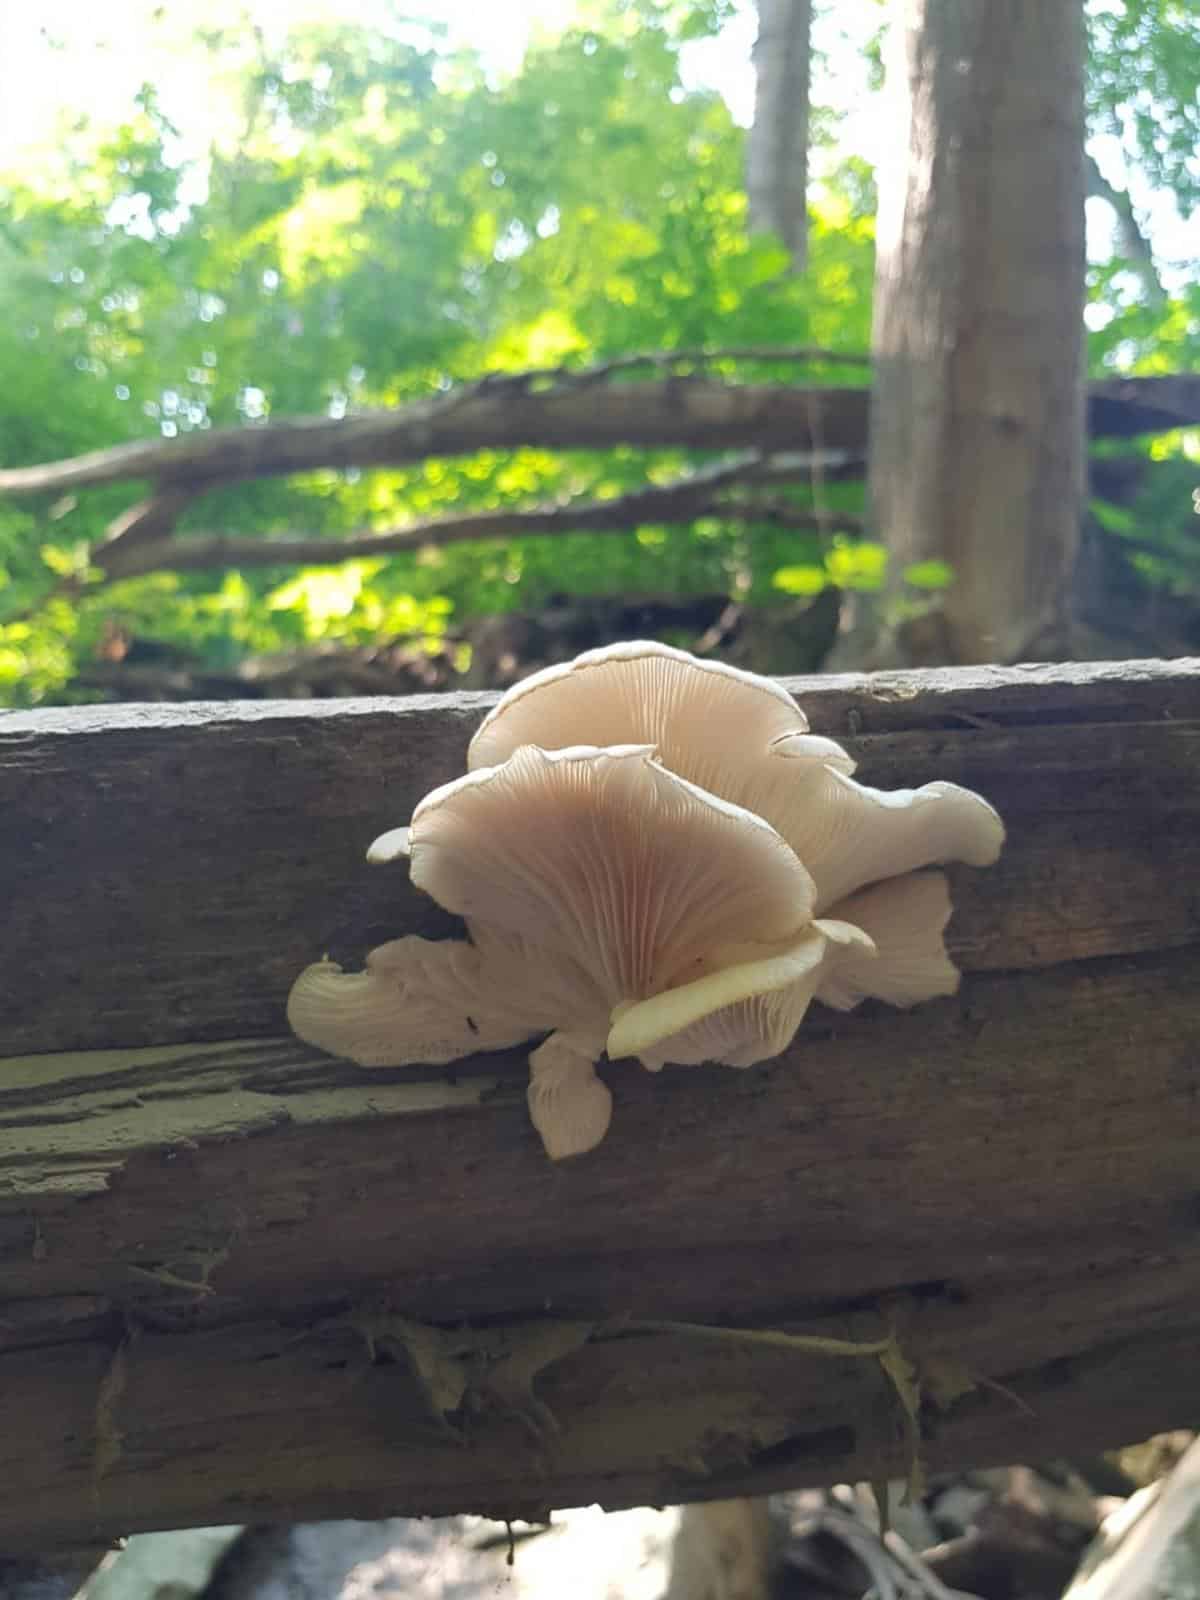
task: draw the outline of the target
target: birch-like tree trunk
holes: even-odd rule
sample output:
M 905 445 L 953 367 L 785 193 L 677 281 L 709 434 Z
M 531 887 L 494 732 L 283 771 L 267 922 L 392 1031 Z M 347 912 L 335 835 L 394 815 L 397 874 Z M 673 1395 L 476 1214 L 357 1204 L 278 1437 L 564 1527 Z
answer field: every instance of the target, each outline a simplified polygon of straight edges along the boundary
M 807 240 L 807 155 L 810 94 L 810 37 L 813 0 L 758 0 L 759 28 L 754 50 L 756 97 L 754 120 L 747 143 L 746 180 L 751 228 L 778 234 L 789 249 L 796 271 L 805 265 Z
M 875 359 L 869 488 L 873 519 L 890 552 L 888 595 L 877 613 L 873 658 L 881 662 L 998 662 L 1065 653 L 1069 588 L 1082 514 L 1084 418 L 1083 361 L 1084 229 L 1083 0 L 894 0 L 889 67 L 889 151 L 881 173 L 873 342 Z M 934 594 L 905 582 L 905 571 L 928 561 L 944 563 L 953 574 L 947 588 Z

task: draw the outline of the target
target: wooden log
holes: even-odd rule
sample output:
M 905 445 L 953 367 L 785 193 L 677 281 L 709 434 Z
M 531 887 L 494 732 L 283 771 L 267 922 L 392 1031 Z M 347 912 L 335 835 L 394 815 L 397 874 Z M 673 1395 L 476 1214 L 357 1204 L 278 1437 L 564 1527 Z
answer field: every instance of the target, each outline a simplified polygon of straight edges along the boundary
M 611 1506 L 737 1495 L 903 1466 L 908 1453 L 877 1362 L 663 1329 L 664 1320 L 872 1340 L 892 1326 L 933 1387 L 971 1376 L 977 1387 L 923 1418 L 930 1464 L 1033 1459 L 1117 1443 L 1195 1414 L 1200 1398 L 1200 1003 L 1195 992 L 1200 919 L 1200 661 L 880 675 L 791 682 L 817 730 L 841 737 L 883 787 L 946 776 L 979 789 L 1004 813 L 1010 838 L 1000 867 L 954 873 L 953 943 L 967 976 L 959 996 L 915 1011 L 815 1012 L 786 1056 L 754 1070 L 605 1068 L 617 1102 L 612 1134 L 595 1153 L 559 1168 L 547 1162 L 526 1117 L 521 1051 L 434 1068 L 363 1072 L 284 1037 L 282 1002 L 295 971 L 326 948 L 351 960 L 380 938 L 453 926 L 393 874 L 361 865 L 364 844 L 460 767 L 468 735 L 492 697 L 465 695 L 363 702 L 92 708 L 11 715 L 0 724 L 4 936 L 0 1089 L 0 1548 L 15 1552 L 182 1524 L 472 1510 L 517 1514 L 594 1499 Z

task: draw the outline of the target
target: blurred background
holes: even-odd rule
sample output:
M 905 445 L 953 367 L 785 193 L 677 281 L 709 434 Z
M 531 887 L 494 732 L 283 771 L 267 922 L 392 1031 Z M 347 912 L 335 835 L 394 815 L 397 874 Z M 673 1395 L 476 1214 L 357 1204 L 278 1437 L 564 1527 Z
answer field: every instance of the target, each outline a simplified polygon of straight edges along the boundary
M 139 0 L 50 0 L 0 14 L 0 469 L 24 467 L 144 439 L 181 444 L 208 431 L 427 404 L 489 374 L 582 370 L 640 353 L 735 350 L 736 357 L 617 374 L 625 384 L 683 380 L 865 389 L 870 348 L 877 162 L 898 131 L 881 84 L 885 5 L 817 4 L 811 22 L 806 236 L 798 248 L 749 211 L 745 163 L 755 103 L 752 0 L 429 0 L 409 8 L 378 0 L 213 0 L 200 11 Z M 144 479 L 30 492 L 0 484 L 0 702 L 18 706 L 95 700 L 346 694 L 503 685 L 538 665 L 610 639 L 648 634 L 774 672 L 813 670 L 826 661 L 851 599 L 897 586 L 916 610 L 957 579 L 953 560 L 920 559 L 897 570 L 866 512 L 865 419 L 856 448 L 810 454 L 752 495 L 715 494 L 680 511 L 621 499 L 729 461 L 728 451 L 635 439 L 596 449 L 585 435 L 516 449 L 466 449 L 369 471 L 324 459 L 293 475 L 215 481 L 170 516 L 175 539 L 204 532 L 211 547 L 176 560 L 161 539 L 150 572 L 102 550 L 145 491 Z M 1191 6 L 1166 0 L 1096 1 L 1087 11 L 1087 368 L 1092 377 L 1194 375 L 1200 367 L 1199 24 Z M 1089 633 L 1048 654 L 1170 655 L 1200 648 L 1196 431 L 1197 395 L 1136 437 L 1094 438 L 1078 595 Z M 338 556 L 339 543 L 398 533 L 406 547 Z M 570 511 L 615 502 L 611 527 L 574 529 Z M 483 538 L 438 526 L 483 512 L 500 514 Z M 296 557 L 245 545 L 305 541 Z M 211 546 L 218 537 L 242 541 L 240 561 Z

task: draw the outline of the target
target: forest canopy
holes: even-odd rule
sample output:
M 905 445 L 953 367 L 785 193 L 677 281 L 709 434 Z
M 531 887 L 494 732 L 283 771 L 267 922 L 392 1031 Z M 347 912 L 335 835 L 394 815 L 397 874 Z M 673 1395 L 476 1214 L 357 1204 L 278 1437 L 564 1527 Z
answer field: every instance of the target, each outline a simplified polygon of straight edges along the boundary
M 246 19 L 195 25 L 185 49 L 202 59 L 213 101 L 204 139 L 151 81 L 115 124 L 65 108 L 54 148 L 0 168 L 0 467 L 28 466 L 130 441 L 417 403 L 492 374 L 596 366 L 640 351 L 802 349 L 865 357 L 870 341 L 875 185 L 844 90 L 848 60 L 875 93 L 882 8 L 847 40 L 827 7 L 816 29 L 808 264 L 795 273 L 781 242 L 747 228 L 743 130 L 717 90 L 688 69 L 689 50 L 732 26 L 728 0 L 607 0 L 585 6 L 558 35 L 535 36 L 518 70 L 503 74 L 414 21 L 307 24 L 272 35 Z M 361 644 L 400 639 L 467 669 L 472 621 L 570 596 L 726 596 L 765 611 L 810 602 L 828 588 L 877 587 L 887 556 L 864 522 L 862 474 L 819 475 L 785 485 L 760 514 L 640 522 L 630 531 L 529 533 L 338 561 L 338 540 L 469 513 L 610 500 L 712 465 L 713 456 L 672 448 L 486 450 L 380 470 L 330 469 L 221 486 L 184 511 L 178 530 L 219 528 L 233 537 L 328 539 L 328 562 L 158 571 L 109 583 L 95 549 L 137 491 L 126 485 L 0 498 L 0 699 L 11 704 L 98 697 L 83 668 L 142 639 L 217 669 L 318 641 Z M 1094 377 L 1199 371 L 1200 18 L 1179 0 L 1133 0 L 1089 8 L 1089 368 Z M 1196 432 L 1093 445 L 1119 462 L 1093 480 L 1090 515 L 1127 573 L 1170 606 L 1200 611 Z M 710 374 L 756 382 L 868 385 L 867 364 L 745 358 L 711 362 Z M 950 578 L 932 564 L 904 575 L 917 594 Z

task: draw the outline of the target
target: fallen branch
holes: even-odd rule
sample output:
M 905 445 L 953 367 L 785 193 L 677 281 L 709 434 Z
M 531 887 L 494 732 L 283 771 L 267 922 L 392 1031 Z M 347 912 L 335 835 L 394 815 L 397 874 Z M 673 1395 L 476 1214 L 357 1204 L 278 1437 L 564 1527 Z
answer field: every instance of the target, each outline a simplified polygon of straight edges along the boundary
M 645 491 L 608 504 L 538 507 L 508 512 L 483 513 L 435 521 L 389 532 L 352 534 L 348 538 L 290 537 L 261 540 L 209 533 L 185 540 L 163 541 L 140 548 L 104 572 L 107 583 L 160 570 L 176 571 L 328 563 L 486 539 L 591 532 L 629 533 L 641 524 L 686 523 L 708 515 L 739 522 L 759 522 L 821 532 L 829 528 L 861 532 L 863 519 L 847 514 L 824 519 L 779 501 L 732 500 L 691 506 L 682 501 L 653 504 L 653 491 Z M 650 501 L 639 514 L 633 502 Z
M 844 452 L 791 452 L 770 458 L 750 451 L 684 475 L 670 483 L 639 488 L 603 501 L 580 496 L 540 506 L 476 512 L 434 519 L 393 530 L 355 532 L 345 536 L 291 535 L 257 538 L 209 532 L 171 538 L 172 523 L 192 496 L 170 489 L 121 513 L 91 553 L 89 577 L 69 576 L 53 586 L 35 610 L 52 597 L 74 598 L 115 582 L 156 572 L 333 563 L 478 540 L 590 532 L 625 533 L 646 525 L 685 524 L 707 516 L 829 534 L 832 529 L 863 533 L 861 517 L 813 512 L 777 495 L 728 492 L 736 487 L 822 481 L 829 476 L 858 476 L 862 461 Z
M 612 383 L 614 373 L 654 362 L 654 357 L 637 357 L 565 377 L 537 372 L 493 378 L 393 411 L 368 413 L 342 419 L 302 418 L 193 434 L 184 439 L 135 441 L 58 462 L 0 470 L 0 494 L 30 494 L 141 479 L 197 494 L 220 484 L 328 468 L 396 467 L 431 457 L 459 456 L 485 449 L 523 448 L 598 450 L 621 446 L 707 450 L 754 449 L 764 452 L 829 449 L 861 454 L 867 449 L 868 388 L 736 384 L 703 377 L 671 376 L 659 382 Z M 1089 422 L 1093 436 L 1127 437 L 1200 423 L 1200 376 L 1103 380 L 1090 386 Z M 677 362 L 696 357 L 691 351 L 669 358 Z M 762 351 L 762 360 L 784 358 Z

